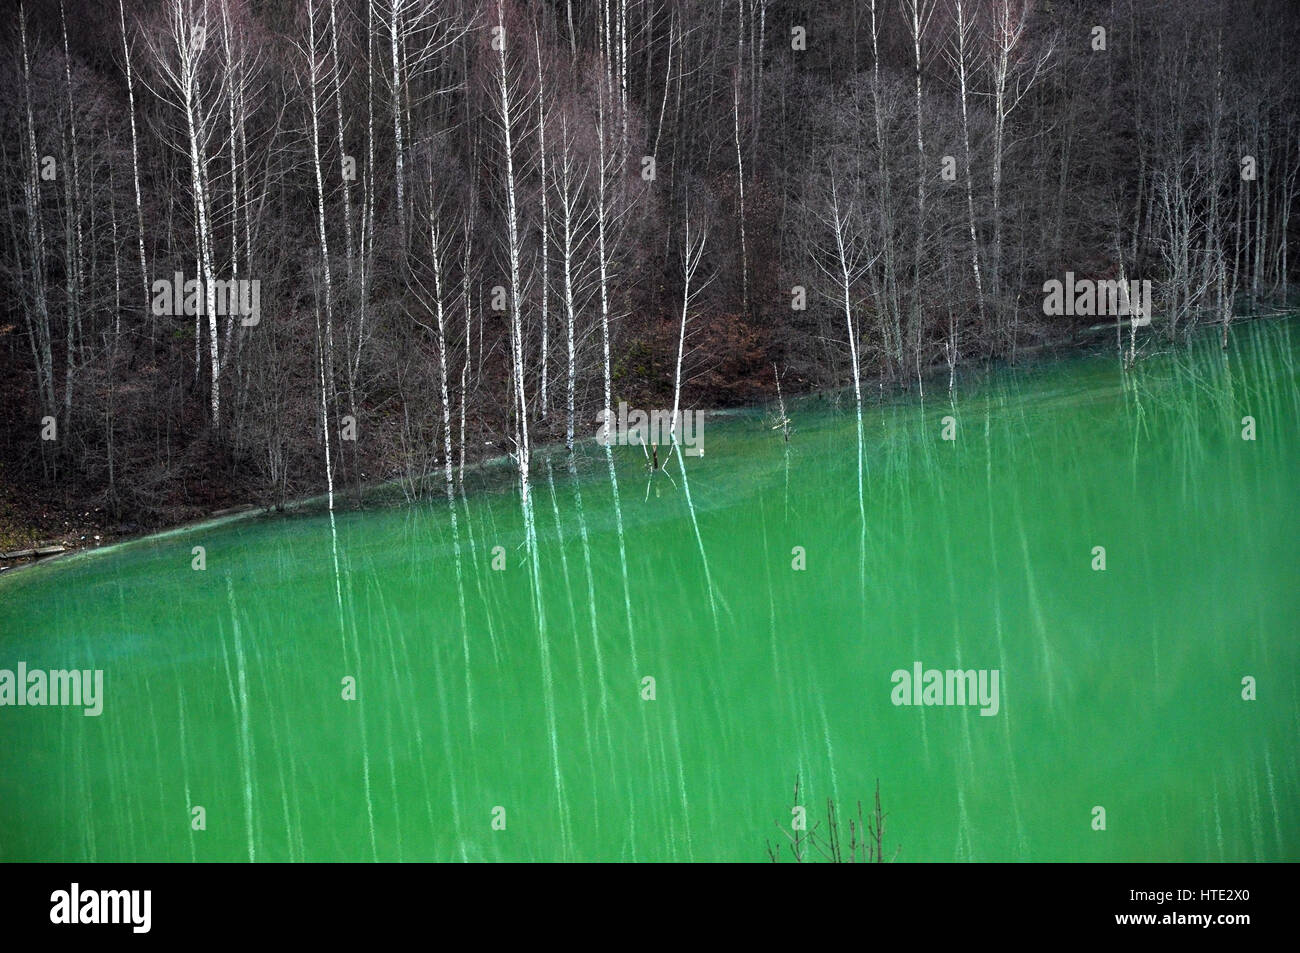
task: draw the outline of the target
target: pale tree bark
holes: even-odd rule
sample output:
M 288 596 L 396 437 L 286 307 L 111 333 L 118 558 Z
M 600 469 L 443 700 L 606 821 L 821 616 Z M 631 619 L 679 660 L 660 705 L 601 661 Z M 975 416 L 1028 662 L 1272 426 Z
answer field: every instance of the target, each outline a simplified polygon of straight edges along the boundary
M 399 232 L 403 237 L 403 245 L 406 231 L 405 216 L 405 181 L 404 160 L 405 150 L 403 124 L 403 87 L 400 42 L 402 14 L 405 0 L 391 0 L 389 23 L 389 30 L 391 61 L 391 87 L 395 150 L 395 184 Z
M 65 282 L 66 338 L 64 400 L 64 434 L 71 432 L 71 414 L 76 373 L 76 354 L 81 330 L 84 271 L 83 255 L 84 243 L 81 208 L 80 150 L 77 133 L 76 110 L 72 88 L 71 67 L 65 10 L 61 0 L 60 5 L 60 19 L 64 57 L 64 70 L 70 138 L 70 149 L 65 138 L 64 155 L 71 154 L 72 176 L 63 175 L 65 202 Z
M 878 204 L 880 219 L 880 234 L 882 249 L 884 311 L 888 313 L 888 319 L 882 318 L 881 322 L 886 352 L 889 356 L 897 373 L 902 374 L 903 354 L 901 303 L 895 256 L 893 206 L 890 169 L 886 160 L 886 144 L 881 88 L 879 41 L 879 23 L 876 10 L 876 0 L 871 0 L 869 9 L 873 64 L 872 89 L 873 110 L 878 174 L 881 186 L 881 195 Z
M 462 286 L 461 293 L 465 332 L 465 359 L 463 372 L 467 377 L 471 369 L 473 322 L 473 305 L 472 290 L 477 273 L 473 253 L 473 240 L 475 228 L 475 215 L 476 203 L 471 202 L 465 214 L 463 226 L 464 238 L 461 267 Z M 464 384 L 462 384 L 462 409 L 465 401 Z M 462 457 L 465 450 L 462 444 Z
M 335 108 L 338 161 L 340 168 L 347 151 L 345 136 L 345 120 L 342 96 L 342 74 L 343 68 L 339 53 L 339 35 L 340 31 L 335 0 L 329 0 L 329 25 L 331 64 L 330 77 Z M 343 201 L 346 263 L 349 284 L 353 280 L 354 264 L 354 234 L 350 178 L 340 174 L 343 191 Z
M 596 220 L 603 362 L 604 415 L 607 425 L 612 419 L 612 388 L 610 342 L 611 233 L 616 215 L 611 179 L 613 171 L 619 168 L 619 157 L 610 155 L 607 140 L 607 92 L 602 87 L 597 96 L 598 186 Z M 621 506 L 611 443 L 606 439 L 604 449 L 610 479 L 619 549 L 625 607 L 633 672 L 640 670 L 632 612 Z
M 628 155 L 628 99 L 627 30 L 628 8 L 627 0 L 619 0 L 618 32 L 619 52 L 620 98 L 620 125 L 621 131 L 620 150 L 623 155 Z
M 407 244 L 407 231 L 409 192 L 407 185 L 407 138 L 410 133 L 411 91 L 413 87 L 429 96 L 445 90 L 431 92 L 419 90 L 422 79 L 433 66 L 437 58 L 466 32 L 468 24 L 455 24 L 449 16 L 443 15 L 444 5 L 415 0 L 388 0 L 387 38 L 389 47 L 389 73 L 395 149 L 394 170 L 399 232 L 404 255 Z
M 333 355 L 334 351 L 332 271 L 326 221 L 323 162 L 320 147 L 320 113 L 318 87 L 324 84 L 323 70 L 316 50 L 317 42 L 316 20 L 319 0 L 308 0 L 307 16 L 309 31 L 306 53 L 308 68 L 307 80 L 311 125 L 311 146 L 317 203 L 317 224 L 323 291 L 325 330 L 320 361 L 322 396 L 322 420 L 325 438 L 326 465 L 330 511 L 333 509 L 333 475 L 329 436 L 331 427 L 329 409 L 334 394 Z
M 930 172 L 925 159 L 923 136 L 922 63 L 921 40 L 934 9 L 931 0 L 904 0 L 904 10 L 908 13 L 914 56 L 915 102 L 915 136 L 917 156 L 917 205 L 916 232 L 913 243 L 913 304 L 910 333 L 918 388 L 923 398 L 920 358 L 924 319 L 922 303 L 921 270 L 921 255 L 926 242 L 924 230 L 925 226 L 926 180 Z
M 1223 98 L 1223 70 L 1222 27 L 1216 30 L 1214 70 L 1210 130 L 1210 211 L 1207 223 L 1211 234 L 1210 253 L 1215 291 L 1216 309 L 1221 322 L 1225 322 L 1223 343 L 1226 347 L 1226 313 L 1229 309 L 1226 294 L 1224 255 L 1222 240 L 1223 225 L 1219 212 L 1220 186 L 1219 181 L 1220 153 L 1224 107 Z
M 758 28 L 758 42 L 751 54 L 751 61 L 757 74 L 751 93 L 752 118 L 751 143 L 751 155 L 757 156 L 759 151 L 760 130 L 762 121 L 762 110 L 764 98 L 764 56 L 767 0 L 756 0 L 759 9 Z
M 968 77 L 969 49 L 975 24 L 966 14 L 966 0 L 954 0 L 956 19 L 955 37 L 956 49 L 954 60 L 958 74 L 963 136 L 965 189 L 972 275 L 975 285 L 980 328 L 985 327 L 985 313 L 983 284 L 979 261 L 979 248 L 974 209 L 970 135 L 968 112 Z
M 665 76 L 662 96 L 655 136 L 651 150 L 651 154 L 657 157 L 671 82 L 673 63 L 674 37 L 677 31 L 676 12 L 672 11 L 670 15 L 666 56 Z
M 128 111 L 131 133 L 132 167 L 137 226 L 138 249 L 142 286 L 144 314 L 152 329 L 154 325 L 150 303 L 148 273 L 146 256 L 140 175 L 138 137 L 136 121 L 133 73 L 124 12 L 123 0 L 119 0 L 119 14 L 128 96 Z
M 548 409 L 549 321 L 549 214 L 547 168 L 545 94 L 545 79 L 541 56 L 541 40 L 540 35 L 535 28 L 534 35 L 537 63 L 538 93 L 538 148 L 540 168 L 541 218 L 540 226 L 541 248 L 541 344 L 540 367 L 540 415 L 543 420 L 547 417 Z
M 122 278 L 121 260 L 122 247 L 119 241 L 119 232 L 116 208 L 116 189 L 111 165 L 109 171 L 109 193 L 108 204 L 110 216 L 113 255 L 114 289 L 113 313 L 114 317 L 113 334 L 108 349 L 107 393 L 104 402 L 104 438 L 108 477 L 108 504 L 111 512 L 116 516 L 120 513 L 119 497 L 117 487 L 115 456 L 116 390 L 117 379 L 114 373 L 118 357 L 121 340 Z
M 506 229 L 510 274 L 510 302 L 508 326 L 512 363 L 512 381 L 516 417 L 516 456 L 519 474 L 521 497 L 526 513 L 531 512 L 529 496 L 529 470 L 530 454 L 528 428 L 528 410 L 525 390 L 522 309 L 523 284 L 521 262 L 521 235 L 518 222 L 517 189 L 514 158 L 512 105 L 519 97 L 517 84 L 509 79 L 506 58 L 507 42 L 504 37 L 498 52 L 499 76 L 497 104 L 503 139 L 503 152 L 505 164 Z M 498 3 L 499 25 L 505 30 L 502 5 Z
M 366 159 L 362 182 L 362 206 L 359 249 L 357 315 L 355 346 L 349 344 L 350 358 L 348 367 L 350 399 L 353 403 L 351 409 L 355 416 L 355 393 L 366 335 L 366 327 L 370 301 L 374 235 L 376 194 L 374 173 L 376 130 L 374 79 L 376 67 L 374 53 L 376 41 L 376 0 L 367 0 L 367 37 L 366 64 L 367 82 L 366 105 Z
M 749 310 L 748 258 L 747 249 L 745 213 L 745 177 L 740 132 L 740 84 L 743 71 L 744 45 L 744 0 L 738 0 L 737 61 L 733 77 L 733 112 L 734 140 L 737 162 L 737 177 L 739 212 L 738 220 L 741 249 L 742 311 L 747 314 Z
M 705 282 L 692 291 L 692 283 L 699 266 L 707 239 L 707 229 L 698 230 L 698 239 L 693 239 L 691 233 L 691 221 L 688 195 L 684 216 L 683 281 L 683 295 L 674 384 L 674 397 L 670 435 L 672 451 L 677 457 L 684 495 L 701 559 L 716 634 L 718 630 L 717 600 L 706 551 L 692 499 L 684 455 L 680 450 L 677 432 L 680 406 L 681 381 L 686 330 L 692 298 L 702 292 L 709 282 Z
M 211 378 L 209 407 L 212 430 L 221 430 L 221 385 L 219 333 L 215 302 L 215 272 L 206 148 L 216 107 L 205 108 L 201 78 L 202 57 L 207 47 L 208 26 L 206 8 L 189 0 L 169 0 L 164 34 L 150 40 L 151 48 L 160 76 L 182 114 L 185 126 L 185 143 L 190 175 L 190 187 L 194 203 L 194 222 L 200 278 L 204 287 L 204 310 L 208 319 L 208 343 Z
M 1280 221 L 1279 225 L 1280 245 L 1277 257 L 1281 284 L 1282 304 L 1284 308 L 1289 306 L 1288 238 L 1290 218 L 1297 196 L 1300 183 L 1300 142 L 1297 138 L 1294 122 L 1288 120 L 1285 141 L 1285 158 L 1289 160 L 1283 168 L 1283 181 L 1280 191 Z
M 42 410 L 45 416 L 54 416 L 56 405 L 53 371 L 52 336 L 48 299 L 44 225 L 41 213 L 40 161 L 36 147 L 34 113 L 32 102 L 30 57 L 27 38 L 25 9 L 19 4 L 19 24 L 24 90 L 27 174 L 23 187 L 29 264 L 34 310 L 25 308 Z
M 998 322 L 1010 347 L 1014 347 L 1014 327 L 1006 329 L 1002 288 L 1002 264 L 1003 218 L 1001 200 L 1008 119 L 1037 79 L 1054 50 L 1051 42 L 1037 57 L 1022 57 L 1018 50 L 1025 33 L 1033 0 L 995 0 L 992 16 L 992 97 L 994 105 L 992 184 L 992 207 L 993 233 L 990 270 L 994 306 L 998 311 Z
M 466 704 L 471 725 L 473 722 L 473 697 L 470 676 L 470 649 L 461 556 L 460 538 L 452 460 L 452 429 L 448 377 L 447 344 L 445 327 L 443 273 L 442 267 L 443 243 L 437 218 L 437 208 L 430 208 L 430 256 L 434 282 L 434 295 L 443 426 L 443 461 L 444 485 L 451 525 L 464 658 Z
M 571 458 L 574 452 L 575 428 L 576 356 L 576 331 L 580 275 L 577 257 L 581 233 L 590 228 L 590 210 L 580 205 L 580 197 L 588 172 L 587 168 L 580 168 L 571 141 L 566 117 L 561 118 L 561 143 L 558 163 L 552 165 L 561 221 L 559 241 L 562 276 L 562 297 L 565 319 L 567 370 L 566 395 L 566 448 Z
M 547 633 L 547 619 L 542 590 L 539 549 L 536 533 L 533 503 L 529 490 L 530 452 L 524 366 L 524 348 L 522 318 L 521 236 L 518 221 L 518 202 L 514 152 L 513 109 L 520 95 L 516 84 L 509 79 L 507 65 L 507 48 L 509 41 L 502 2 L 497 0 L 497 19 L 502 31 L 502 41 L 498 49 L 499 83 L 498 105 L 505 161 L 506 224 L 510 267 L 510 303 L 509 324 L 515 402 L 518 417 L 516 446 L 525 537 L 545 695 L 546 715 L 554 782 L 560 806 L 561 840 L 567 846 L 569 838 L 566 798 L 559 760 L 550 655 Z
M 865 237 L 853 204 L 841 196 L 836 174 L 832 168 L 827 208 L 817 213 L 824 227 L 830 234 L 831 248 L 814 251 L 814 262 L 836 289 L 836 303 L 842 307 L 848 341 L 855 401 L 857 430 L 858 495 L 861 522 L 860 545 L 861 588 L 865 593 L 866 550 L 865 469 L 861 374 L 858 325 L 853 313 L 854 287 L 874 264 L 875 256 L 869 256 Z
M 239 276 L 239 222 L 240 210 L 238 140 L 243 117 L 241 112 L 243 77 L 243 65 L 242 48 L 237 54 L 234 34 L 230 20 L 228 6 L 223 4 L 221 8 L 222 45 L 224 57 L 228 158 L 230 165 L 231 220 L 230 229 L 230 277 L 237 280 Z M 231 359 L 236 315 L 233 307 L 227 315 L 222 362 L 223 370 Z
M 683 290 L 674 382 L 674 393 L 670 434 L 674 451 L 678 450 L 676 430 L 678 421 L 686 331 L 691 303 L 711 283 L 712 278 L 693 289 L 692 285 L 701 261 L 708 236 L 707 229 L 697 229 L 696 237 L 692 238 L 690 209 L 688 196 L 684 217 L 683 276 Z

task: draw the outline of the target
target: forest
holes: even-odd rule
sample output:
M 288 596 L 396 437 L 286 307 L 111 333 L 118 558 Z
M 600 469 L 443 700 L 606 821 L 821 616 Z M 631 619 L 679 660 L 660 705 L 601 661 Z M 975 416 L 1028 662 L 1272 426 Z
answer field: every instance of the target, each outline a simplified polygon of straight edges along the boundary
M 350 506 L 368 485 L 393 482 L 411 500 L 450 489 L 478 459 L 510 455 L 527 498 L 531 449 L 590 440 L 605 407 L 733 407 L 809 391 L 843 391 L 860 404 L 903 391 L 944 393 L 979 363 L 1030 361 L 1040 350 L 1105 339 L 1126 364 L 1211 324 L 1229 349 L 1234 319 L 1287 309 L 1300 155 L 1295 58 L 1300 23 L 1292 0 L 563 0 L 23 0 L 0 30 L 0 160 L 4 188 L 0 232 L 0 504 L 37 523 L 41 512 L 100 513 L 104 525 L 169 525 L 238 501 L 270 506 L 315 493 Z M 1085 334 L 1106 317 L 1046 315 L 1043 285 L 1067 279 L 1151 282 L 1150 327 L 1111 319 L 1115 332 Z

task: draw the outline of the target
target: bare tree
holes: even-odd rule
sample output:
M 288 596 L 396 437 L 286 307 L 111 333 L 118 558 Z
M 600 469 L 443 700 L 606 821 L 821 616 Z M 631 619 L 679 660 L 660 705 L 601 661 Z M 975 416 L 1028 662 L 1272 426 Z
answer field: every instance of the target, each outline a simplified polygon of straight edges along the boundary
M 208 48 L 208 24 L 206 6 L 193 0 L 168 0 L 163 22 L 164 32 L 149 37 L 149 44 L 154 66 L 161 80 L 161 88 L 153 91 L 161 98 L 168 98 L 181 111 L 184 128 L 180 148 L 188 158 L 199 271 L 199 277 L 204 287 L 204 312 L 207 316 L 210 372 L 210 422 L 214 431 L 220 429 L 221 415 L 220 352 L 215 297 L 215 265 L 209 194 L 207 145 L 214 131 L 220 105 L 218 93 L 205 88 L 203 70 L 205 53 Z M 196 347 L 200 336 L 200 319 L 196 314 Z

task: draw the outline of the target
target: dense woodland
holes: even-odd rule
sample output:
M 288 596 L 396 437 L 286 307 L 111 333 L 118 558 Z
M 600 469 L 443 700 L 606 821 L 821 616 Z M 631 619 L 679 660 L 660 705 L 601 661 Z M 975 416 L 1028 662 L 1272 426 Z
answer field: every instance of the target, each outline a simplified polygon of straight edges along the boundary
M 1232 317 L 1285 307 L 1300 160 L 1294 0 L 538 0 L 24 0 L 0 32 L 0 149 L 4 206 L 0 221 L 0 481 L 152 525 L 235 499 L 272 504 L 326 489 L 346 502 L 368 484 L 393 479 L 412 497 L 440 491 L 483 455 L 512 454 L 527 495 L 530 447 L 591 440 L 598 410 L 624 400 L 645 407 L 736 405 L 811 388 L 852 388 L 859 402 L 902 388 L 943 390 L 978 361 L 1016 359 L 1097 319 L 1044 317 L 1043 282 L 1066 275 L 1153 281 L 1156 336 L 1175 341 L 1212 322 L 1230 342 Z M 202 282 L 202 313 L 157 314 L 155 282 L 178 274 Z M 257 280 L 258 322 L 215 312 L 214 283 Z

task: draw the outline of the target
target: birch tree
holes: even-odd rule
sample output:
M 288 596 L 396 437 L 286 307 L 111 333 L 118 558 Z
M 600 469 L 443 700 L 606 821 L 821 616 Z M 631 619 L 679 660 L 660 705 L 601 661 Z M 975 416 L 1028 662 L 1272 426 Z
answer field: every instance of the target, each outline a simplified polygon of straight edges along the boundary
M 191 0 L 169 0 L 164 16 L 164 32 L 150 38 L 150 48 L 162 87 L 154 91 L 162 98 L 168 98 L 180 110 L 183 128 L 182 148 L 188 160 L 198 269 L 204 292 L 204 312 L 207 316 L 210 377 L 210 423 L 215 432 L 221 425 L 221 394 L 218 320 L 215 301 L 215 267 L 208 181 L 207 145 L 214 130 L 220 104 L 210 90 L 205 90 L 203 63 L 208 46 L 208 26 L 206 6 Z
M 305 52 L 307 63 L 307 89 L 309 101 L 312 162 L 316 189 L 317 233 L 320 257 L 320 269 L 323 285 L 325 333 L 321 340 L 320 371 L 322 394 L 322 423 L 324 430 L 327 475 L 329 486 L 329 507 L 333 510 L 333 485 L 329 435 L 331 426 L 329 408 L 334 398 L 333 356 L 334 352 L 332 270 L 326 220 L 326 199 L 324 187 L 324 167 L 320 145 L 320 90 L 325 87 L 327 80 L 322 62 L 324 58 L 317 50 L 316 21 L 320 0 L 308 0 L 307 15 L 309 34 Z
M 20 3 L 18 20 L 22 62 L 26 153 L 24 167 L 23 195 L 26 227 L 26 247 L 31 285 L 32 307 L 23 309 L 27 319 L 40 405 L 44 416 L 54 417 L 56 405 L 53 367 L 52 336 L 47 286 L 47 270 L 44 227 L 42 215 L 40 160 L 37 151 L 32 93 L 31 60 L 28 45 L 26 12 Z
M 995 0 L 991 19 L 992 39 L 993 156 L 991 177 L 992 191 L 992 222 L 993 232 L 990 268 L 994 302 L 998 312 L 998 323 L 1006 328 L 1006 310 L 1002 293 L 1003 212 L 1001 199 L 1009 117 L 1021 103 L 1047 64 L 1053 52 L 1053 43 L 1049 40 L 1037 55 L 1022 55 L 1021 50 L 1034 0 Z
M 926 179 L 931 174 L 926 163 L 923 138 L 922 63 L 921 40 L 934 9 L 931 0 L 904 0 L 904 9 L 909 16 L 908 25 L 910 29 L 914 55 L 915 103 L 915 134 L 917 161 L 916 233 L 913 239 L 913 303 L 910 336 L 913 351 L 918 389 L 922 389 L 920 358 L 924 320 L 922 303 L 921 262 L 922 252 L 926 243 L 925 230 Z
M 142 305 L 146 316 L 151 315 L 147 260 L 145 247 L 143 210 L 140 181 L 139 145 L 136 121 L 136 109 L 134 91 L 134 81 L 123 0 L 119 0 L 119 17 L 128 99 L 128 112 L 131 135 L 132 170 L 137 226 L 138 249 L 142 289 Z M 153 323 L 151 317 L 146 317 L 151 327 Z
M 956 21 L 953 36 L 955 49 L 949 54 L 958 75 L 963 147 L 963 166 L 968 230 L 970 245 L 970 263 L 976 291 L 976 298 L 980 328 L 985 325 L 984 291 L 979 259 L 979 241 L 977 233 L 974 205 L 970 130 L 968 102 L 969 98 L 968 71 L 971 67 L 971 50 L 976 22 L 967 15 L 967 0 L 954 0 Z

